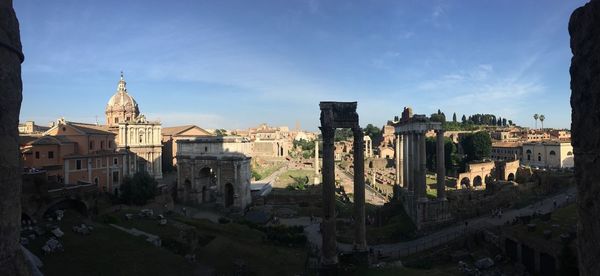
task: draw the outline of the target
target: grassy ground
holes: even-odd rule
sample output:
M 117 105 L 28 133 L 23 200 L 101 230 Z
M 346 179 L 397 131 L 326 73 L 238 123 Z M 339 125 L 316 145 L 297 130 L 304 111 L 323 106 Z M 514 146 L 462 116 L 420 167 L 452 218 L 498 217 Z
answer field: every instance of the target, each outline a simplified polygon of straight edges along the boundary
M 192 275 L 195 268 L 181 256 L 172 253 L 162 248 L 155 247 L 141 238 L 134 237 L 126 233 L 103 224 L 96 224 L 93 233 L 87 236 L 83 236 L 70 231 L 73 225 L 82 223 L 82 219 L 78 213 L 67 211 L 63 220 L 59 225 L 65 234 L 60 240 L 64 247 L 64 252 L 58 252 L 45 256 L 41 252 L 41 248 L 48 238 L 41 237 L 27 247 L 34 253 L 40 257 L 43 263 L 42 272 L 46 275 Z
M 391 268 L 374 268 L 362 269 L 354 273 L 354 275 L 377 276 L 393 276 L 397 275 L 410 276 L 416 275 L 414 276 L 426 275 L 431 276 L 462 275 L 457 269 L 456 265 L 452 265 L 430 268 L 432 269 L 416 269 L 403 267 L 397 268 L 389 267 Z
M 550 229 L 553 233 L 551 241 L 560 242 L 560 234 L 567 232 L 575 225 L 577 224 L 577 215 L 576 204 L 571 204 L 567 206 L 556 210 L 552 215 L 550 220 L 544 221 L 538 218 L 530 222 L 536 224 L 536 229 L 532 232 L 528 232 L 526 225 L 516 225 L 512 227 L 520 234 L 524 236 L 538 239 L 543 241 L 543 232 Z
M 278 163 L 266 165 L 261 166 L 255 163 L 252 168 L 253 174 L 257 179 L 254 180 L 259 180 L 267 177 L 284 166 L 284 163 Z
M 415 239 L 415 226 L 404 210 L 400 205 L 388 208 L 394 208 L 389 219 L 383 226 L 367 225 L 366 230 L 367 231 L 366 235 L 368 244 L 374 245 L 375 244 L 391 243 Z M 344 223 L 338 223 L 338 231 L 337 239 L 339 242 L 352 243 L 354 238 L 354 226 Z M 376 207 L 372 205 L 366 204 L 366 210 L 367 216 L 374 216 Z M 346 204 L 349 213 L 352 209 L 352 204 Z
M 274 187 L 285 188 L 289 185 L 295 183 L 295 182 L 294 178 L 299 178 L 304 179 L 308 176 L 308 184 L 313 184 L 314 182 L 314 170 L 307 170 L 299 169 L 297 170 L 289 170 L 279 175 L 278 179 L 274 186 Z
M 244 263 L 246 270 L 256 275 L 295 275 L 302 274 L 304 270 L 304 265 L 307 257 L 306 248 L 297 248 L 278 246 L 264 242 L 264 233 L 246 226 L 234 223 L 224 224 L 217 224 L 204 220 L 196 220 L 185 218 L 177 218 L 177 220 L 196 227 L 199 232 L 205 235 L 212 235 L 217 237 L 204 247 L 198 249 L 197 253 L 197 258 L 211 264 L 215 268 L 218 275 L 228 275 L 234 272 L 236 264 Z

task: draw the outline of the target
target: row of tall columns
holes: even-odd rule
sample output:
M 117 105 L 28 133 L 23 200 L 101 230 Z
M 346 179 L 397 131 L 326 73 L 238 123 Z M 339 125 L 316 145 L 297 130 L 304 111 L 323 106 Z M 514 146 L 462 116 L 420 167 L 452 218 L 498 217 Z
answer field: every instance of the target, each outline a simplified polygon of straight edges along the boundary
M 357 127 L 353 129 L 354 139 L 354 210 L 355 226 L 354 249 L 361 252 L 367 250 L 365 220 L 365 191 L 364 168 L 364 145 L 363 141 L 364 137 L 361 127 Z
M 396 143 L 396 150 L 397 154 L 396 167 L 397 176 L 396 181 L 409 191 L 414 192 L 415 196 L 422 201 L 427 200 L 426 193 L 426 138 L 424 132 L 410 132 L 398 135 Z M 446 200 L 445 191 L 445 161 L 444 134 L 443 130 L 437 130 L 436 135 L 437 191 L 438 199 Z

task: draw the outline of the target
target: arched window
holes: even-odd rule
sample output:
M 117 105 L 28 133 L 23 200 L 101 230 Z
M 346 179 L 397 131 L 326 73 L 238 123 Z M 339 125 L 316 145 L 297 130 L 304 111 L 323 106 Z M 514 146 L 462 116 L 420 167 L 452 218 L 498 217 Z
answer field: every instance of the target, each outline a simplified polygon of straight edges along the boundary
M 549 154 L 552 155 L 556 155 L 555 151 L 550 151 Z
M 574 154 L 570 151 L 566 154 L 569 156 L 573 155 Z
M 541 161 L 542 157 L 541 159 L 541 153 L 538 153 L 538 159 L 537 157 L 538 161 L 542 162 Z

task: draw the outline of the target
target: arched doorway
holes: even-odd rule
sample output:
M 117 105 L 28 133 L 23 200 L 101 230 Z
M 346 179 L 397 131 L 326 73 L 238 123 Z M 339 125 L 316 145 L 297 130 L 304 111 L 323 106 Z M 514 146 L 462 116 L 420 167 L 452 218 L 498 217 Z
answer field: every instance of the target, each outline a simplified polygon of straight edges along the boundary
M 482 177 L 480 176 L 476 176 L 473 181 L 473 186 L 475 187 L 482 186 L 483 182 L 482 184 Z
M 508 181 L 514 181 L 515 177 L 514 173 L 510 173 L 507 178 Z
M 187 204 L 190 200 L 190 194 L 192 190 L 192 185 L 190 180 L 189 179 L 185 179 L 184 184 L 184 200 Z
M 63 199 L 49 206 L 44 213 L 43 216 L 44 217 L 54 216 L 56 210 L 61 210 L 70 209 L 74 210 L 78 212 L 85 217 L 89 216 L 88 215 L 88 210 L 87 206 L 83 201 L 75 199 Z
M 461 187 L 465 188 L 469 188 L 470 186 L 470 179 L 467 177 L 465 177 L 461 179 L 460 183 Z
M 233 205 L 234 201 L 234 189 L 232 184 L 231 183 L 227 183 L 225 186 L 225 207 L 230 207 Z

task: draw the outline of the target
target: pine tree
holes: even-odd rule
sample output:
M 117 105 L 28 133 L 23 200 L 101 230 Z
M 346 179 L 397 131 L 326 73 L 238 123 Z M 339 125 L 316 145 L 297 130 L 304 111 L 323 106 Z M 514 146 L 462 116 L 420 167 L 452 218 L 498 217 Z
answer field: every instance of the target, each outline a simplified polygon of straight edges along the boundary
M 453 122 L 456 123 L 457 121 L 457 117 L 455 111 L 453 114 Z

